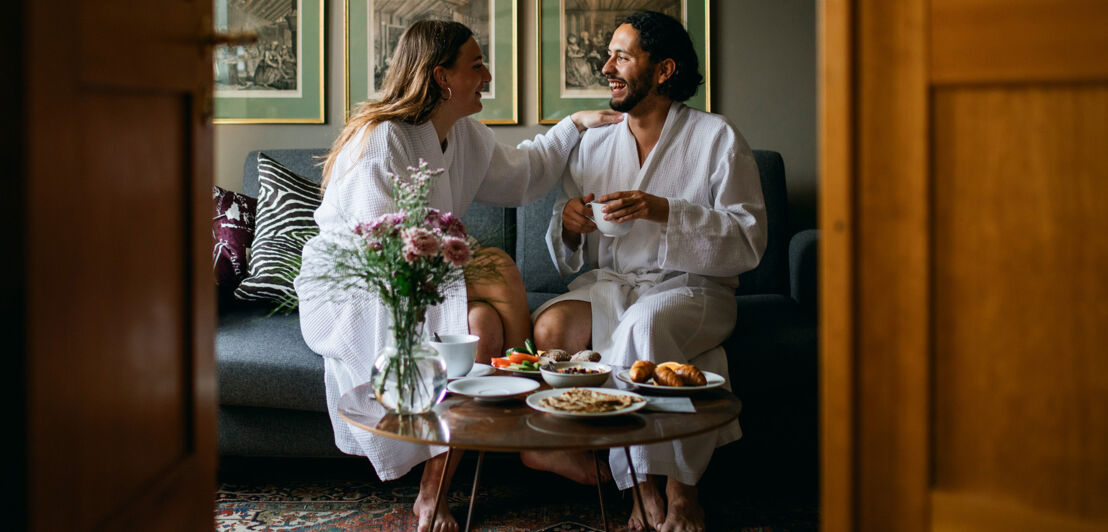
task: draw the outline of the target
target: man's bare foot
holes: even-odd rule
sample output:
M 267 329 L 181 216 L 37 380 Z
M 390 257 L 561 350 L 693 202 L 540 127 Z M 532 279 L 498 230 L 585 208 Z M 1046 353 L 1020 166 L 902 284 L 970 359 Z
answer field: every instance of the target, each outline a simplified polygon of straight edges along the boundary
M 668 501 L 668 507 L 665 522 L 657 529 L 662 532 L 703 532 L 705 528 L 705 514 L 698 501 L 697 487 L 686 485 L 672 478 L 668 478 L 666 488 L 666 494 Z
M 574 452 L 566 451 L 548 451 L 542 452 L 529 451 L 520 453 L 521 460 L 529 468 L 551 472 L 562 476 L 581 484 L 590 485 L 596 485 L 598 481 L 594 459 L 591 453 L 583 451 Z M 611 474 L 609 469 L 601 466 L 599 482 L 606 482 L 611 480 Z
M 457 532 L 459 528 L 458 524 L 450 512 L 446 500 L 440 502 L 433 529 L 430 527 L 431 517 L 434 510 L 434 493 L 427 494 L 425 495 L 422 489 L 413 506 L 413 512 L 418 518 L 418 532 Z
M 635 531 L 647 530 L 651 528 L 660 529 L 666 518 L 666 505 L 652 476 L 647 481 L 639 483 L 638 487 L 645 507 L 647 520 L 653 524 L 648 528 L 643 521 L 638 499 L 632 493 L 633 505 L 632 512 L 628 522 L 628 529 Z

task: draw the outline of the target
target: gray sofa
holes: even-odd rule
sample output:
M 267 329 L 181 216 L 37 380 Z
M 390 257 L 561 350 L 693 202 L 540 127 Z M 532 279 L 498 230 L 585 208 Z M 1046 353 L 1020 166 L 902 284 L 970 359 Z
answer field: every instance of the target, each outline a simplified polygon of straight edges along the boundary
M 817 410 L 816 251 L 818 231 L 812 230 L 789 234 L 783 158 L 774 151 L 755 151 L 767 205 L 769 238 L 765 257 L 757 268 L 742 275 L 737 295 L 739 319 L 734 332 L 725 344 L 733 390 L 744 402 L 741 422 L 745 437 L 717 453 L 706 477 L 756 488 L 759 492 L 782 489 L 811 496 L 817 486 Z M 216 350 L 220 401 L 218 420 L 219 453 L 224 457 L 316 457 L 343 456 L 335 446 L 326 410 L 322 358 L 310 351 L 301 337 L 297 314 L 267 316 L 271 308 L 224 299 L 220 303 Z M 474 204 L 464 218 L 468 230 L 485 243 L 503 248 L 513 256 L 522 273 L 532 308 L 566 289 L 567 280 L 559 276 L 545 247 L 544 236 L 555 195 L 555 191 L 538 202 L 516 209 Z M 296 173 L 320 181 L 319 158 L 326 150 L 261 150 Z M 257 151 L 249 154 L 244 164 L 243 192 L 258 197 Z

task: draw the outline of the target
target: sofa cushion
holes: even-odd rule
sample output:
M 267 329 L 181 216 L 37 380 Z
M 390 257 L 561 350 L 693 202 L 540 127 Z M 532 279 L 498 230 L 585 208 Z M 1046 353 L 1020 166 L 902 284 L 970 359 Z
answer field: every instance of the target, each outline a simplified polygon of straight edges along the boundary
M 340 457 L 347 456 L 335 446 L 333 429 L 328 415 L 324 413 L 279 409 L 221 405 L 218 412 L 218 443 L 220 456 L 281 457 Z
M 219 385 L 220 404 L 278 408 L 326 412 L 323 362 L 321 357 L 310 350 L 301 336 L 298 314 L 267 316 L 270 311 L 258 305 L 240 305 L 221 311 L 216 339 L 217 376 Z
M 247 273 L 247 249 L 252 245 L 255 229 L 255 217 L 257 202 L 254 198 L 218 187 L 213 187 L 213 197 L 214 209 L 212 235 L 214 244 L 213 249 L 213 266 L 216 282 L 222 293 L 234 290 Z
M 248 276 L 241 282 L 235 293 L 236 298 L 249 301 L 269 300 L 280 305 L 296 300 L 292 281 L 299 270 L 300 257 L 304 243 L 319 231 L 314 219 L 314 213 L 321 201 L 319 188 L 316 183 L 300 176 L 263 154 L 259 154 L 258 159 L 260 191 L 254 244 L 251 251 Z
M 528 291 L 543 292 L 560 294 L 566 292 L 568 283 L 588 269 L 587 263 L 582 271 L 566 278 L 562 278 L 552 260 L 546 241 L 546 233 L 552 217 L 553 207 L 560 189 L 556 187 L 543 198 L 517 209 L 516 224 L 517 224 L 515 261 L 520 270 L 525 285 Z
M 783 159 L 777 151 L 753 150 L 754 157 L 759 171 L 767 218 L 767 245 L 760 263 L 757 267 L 740 275 L 737 293 L 741 295 L 754 294 L 789 294 L 788 261 L 789 220 L 788 215 L 788 203 Z

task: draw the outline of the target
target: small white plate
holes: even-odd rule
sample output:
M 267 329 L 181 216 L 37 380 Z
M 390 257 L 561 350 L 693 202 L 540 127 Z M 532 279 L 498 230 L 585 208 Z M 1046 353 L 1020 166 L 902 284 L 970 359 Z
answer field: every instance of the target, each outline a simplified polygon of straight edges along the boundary
M 488 364 L 474 363 L 470 371 L 464 376 L 451 378 L 448 380 L 453 381 L 462 378 L 470 378 L 481 377 L 493 374 L 496 370 Z
M 539 387 L 539 383 L 535 380 L 517 377 L 497 376 L 485 376 L 487 377 L 463 378 L 450 382 L 447 387 L 450 392 L 480 400 L 493 401 L 513 398 L 531 392 Z
M 637 383 L 631 380 L 629 374 L 629 370 L 623 370 L 616 373 L 616 378 L 639 389 L 671 395 L 683 395 L 692 392 L 702 391 L 719 387 L 725 383 L 725 379 L 721 375 L 707 371 L 702 371 L 708 383 L 701 386 L 682 386 L 678 387 L 670 386 L 663 386 L 654 384 L 652 379 L 646 383 Z
M 641 395 L 633 392 L 611 388 L 580 387 L 576 389 L 587 390 L 614 395 L 621 395 L 634 397 L 640 400 L 623 409 L 597 413 L 569 412 L 555 409 L 542 405 L 539 401 L 547 397 L 558 395 L 568 390 L 564 388 L 546 390 L 532 394 L 526 398 L 526 404 L 533 409 L 559 417 L 586 418 L 592 418 L 616 416 L 633 412 L 645 407 L 647 403 Z

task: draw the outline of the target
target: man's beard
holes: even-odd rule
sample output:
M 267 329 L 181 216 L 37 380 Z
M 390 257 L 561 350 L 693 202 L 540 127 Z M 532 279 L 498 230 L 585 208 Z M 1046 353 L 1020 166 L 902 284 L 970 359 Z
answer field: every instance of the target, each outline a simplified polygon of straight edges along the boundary
M 610 99 L 609 104 L 612 109 L 618 112 L 628 112 L 632 109 L 648 95 L 651 89 L 650 79 L 650 72 L 645 72 L 637 78 L 633 82 L 619 78 L 609 78 L 611 79 L 624 82 L 626 87 L 626 94 L 623 100 L 617 103 L 614 98 Z

